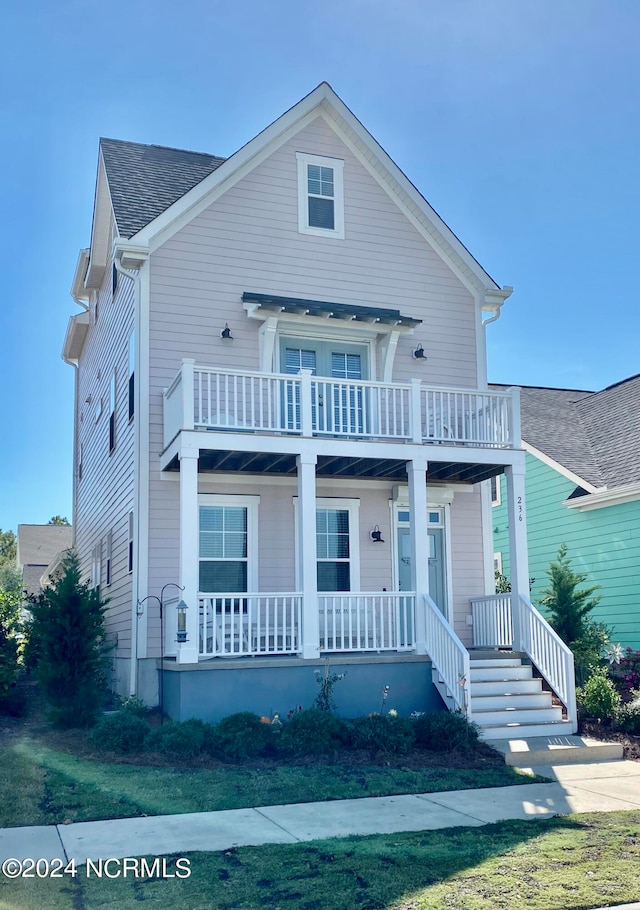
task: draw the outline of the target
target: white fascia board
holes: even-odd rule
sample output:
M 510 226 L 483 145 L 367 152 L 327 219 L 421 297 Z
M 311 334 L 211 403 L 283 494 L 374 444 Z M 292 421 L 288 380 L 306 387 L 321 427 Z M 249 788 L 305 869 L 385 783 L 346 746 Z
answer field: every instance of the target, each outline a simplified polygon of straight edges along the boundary
M 90 248 L 89 253 L 89 262 L 85 280 L 85 287 L 91 289 L 99 289 L 103 279 L 110 253 L 109 244 L 110 239 L 109 233 L 113 209 L 102 153 L 100 150 L 97 175 Z
M 87 310 L 70 317 L 67 328 L 63 344 L 62 355 L 63 360 L 68 363 L 73 363 L 79 360 L 89 327 L 89 315 Z
M 387 192 L 419 231 L 469 289 L 509 295 L 510 291 L 504 292 L 479 264 L 411 182 L 335 93 L 326 82 L 319 86 L 229 158 L 213 172 L 135 235 L 136 242 L 147 244 L 152 252 L 184 226 L 316 117 L 321 116 L 341 137 L 370 173 Z
M 606 490 L 597 491 L 585 496 L 563 501 L 561 504 L 570 509 L 576 509 L 580 511 L 588 511 L 640 500 L 640 482 L 637 482 Z
M 71 290 L 71 295 L 74 301 L 85 310 L 89 308 L 90 292 L 85 287 L 85 280 L 88 268 L 90 250 L 87 248 L 80 250 L 78 257 Z
M 243 303 L 247 316 L 251 319 L 266 321 L 273 318 L 280 324 L 287 324 L 291 326 L 307 326 L 317 328 L 321 333 L 326 331 L 328 325 L 333 329 L 340 329 L 360 332 L 372 335 L 389 335 L 393 333 L 414 334 L 414 327 L 392 324 L 386 324 L 353 319 L 338 319 L 323 316 L 319 317 L 266 310 L 262 310 L 254 303 Z
M 543 452 L 524 440 L 522 440 L 522 447 L 533 456 L 565 477 L 572 482 L 591 493 L 599 492 L 602 488 L 598 488 L 585 480 Z

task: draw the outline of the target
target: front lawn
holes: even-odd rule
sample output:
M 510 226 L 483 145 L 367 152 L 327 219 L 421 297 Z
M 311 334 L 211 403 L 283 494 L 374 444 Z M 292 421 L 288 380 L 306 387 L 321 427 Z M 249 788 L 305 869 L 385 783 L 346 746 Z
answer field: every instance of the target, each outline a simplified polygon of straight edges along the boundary
M 35 825 L 147 815 L 170 814 L 240 808 L 289 803 L 513 785 L 536 780 L 502 764 L 487 763 L 487 767 L 447 767 L 456 761 L 440 752 L 435 766 L 417 767 L 387 764 L 283 763 L 275 761 L 254 765 L 207 767 L 173 767 L 102 761 L 45 745 L 40 738 L 20 738 L 0 750 L 0 786 L 4 795 L 0 805 L 0 827 Z M 482 763 L 470 758 L 469 765 Z
M 86 878 L 84 872 L 68 881 L 0 881 L 0 907 L 16 910 L 76 910 L 138 910 L 140 905 L 175 910 L 256 910 L 260 908 L 299 910 L 584 910 L 634 901 L 640 893 L 640 811 L 554 817 L 546 820 L 508 821 L 482 827 L 445 829 L 439 831 L 317 841 L 304 844 L 233 849 L 217 853 L 190 853 L 191 877 L 183 879 Z M 175 856 L 169 861 L 168 872 L 175 871 Z

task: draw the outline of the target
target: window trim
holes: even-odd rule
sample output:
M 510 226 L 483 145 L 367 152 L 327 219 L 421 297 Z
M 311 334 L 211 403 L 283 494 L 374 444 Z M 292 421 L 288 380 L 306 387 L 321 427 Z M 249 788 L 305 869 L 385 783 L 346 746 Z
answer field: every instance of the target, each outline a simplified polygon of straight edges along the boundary
M 128 382 L 127 386 L 128 398 L 128 413 L 129 423 L 133 420 L 135 413 L 135 329 L 133 329 L 129 335 L 128 346 Z
M 344 160 L 298 152 L 296 153 L 298 177 L 298 227 L 299 233 L 323 237 L 331 237 L 337 239 L 345 239 L 344 214 L 344 179 L 343 174 Z M 334 179 L 333 183 L 334 187 L 334 228 L 330 229 L 317 227 L 309 225 L 308 210 L 308 165 L 314 165 L 333 169 Z
M 491 503 L 492 507 L 500 506 L 502 501 L 501 498 L 501 475 L 495 475 L 495 477 L 489 479 L 490 491 L 490 495 Z M 493 482 L 494 478 L 496 483 L 496 494 L 495 499 L 493 493 Z
M 258 534 L 259 524 L 259 508 L 260 496 L 248 494 L 215 494 L 203 493 L 198 495 L 198 508 L 197 515 L 198 525 L 197 529 L 199 549 L 199 518 L 201 506 L 219 506 L 242 507 L 247 508 L 247 592 L 242 593 L 256 593 L 259 589 L 259 538 Z M 198 567 L 200 563 L 200 556 L 198 551 Z M 212 592 L 201 592 L 206 594 Z
M 110 378 L 109 391 L 109 454 L 114 452 L 116 445 L 116 372 L 114 368 Z
M 127 550 L 128 574 L 133 574 L 134 552 L 134 513 L 131 509 L 128 514 L 128 537 Z
M 496 571 L 501 575 L 503 575 L 503 560 L 501 551 L 497 551 L 493 553 L 494 571 L 494 576 Z
M 106 534 L 105 549 L 105 587 L 109 587 L 112 583 L 113 565 L 112 556 L 113 538 L 112 531 L 110 530 Z
M 338 509 L 347 510 L 349 515 L 350 583 L 350 593 L 361 592 L 360 556 L 360 498 L 316 497 L 315 509 Z M 298 496 L 293 496 L 294 520 L 295 556 L 295 584 L 296 590 L 300 590 L 299 546 L 298 541 L 299 530 L 298 525 Z M 314 521 L 314 535 L 316 532 L 316 526 Z M 316 567 L 318 561 L 316 552 Z M 328 592 L 319 592 L 324 594 Z
M 102 542 L 100 539 L 94 546 L 91 552 L 91 570 L 90 587 L 95 590 L 100 588 L 102 572 Z

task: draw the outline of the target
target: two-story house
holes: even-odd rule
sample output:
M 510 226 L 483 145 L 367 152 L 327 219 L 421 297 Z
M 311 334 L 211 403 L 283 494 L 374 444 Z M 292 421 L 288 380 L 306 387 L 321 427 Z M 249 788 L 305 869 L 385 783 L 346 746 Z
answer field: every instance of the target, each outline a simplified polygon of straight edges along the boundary
M 229 158 L 113 140 L 101 140 L 90 249 L 80 252 L 72 293 L 83 311 L 70 320 L 63 357 L 76 368 L 75 541 L 88 575 L 109 599 L 108 624 L 116 642 L 114 687 L 121 693 L 135 692 L 175 716 L 214 719 L 244 708 L 266 714 L 310 703 L 317 691 L 315 671 L 348 672 L 336 695 L 342 714 L 376 711 L 382 686 L 390 686 L 389 704 L 404 714 L 443 704 L 467 709 L 495 735 L 506 735 L 503 671 L 495 661 L 468 663 L 476 628 L 514 627 L 507 644 L 515 676 L 531 676 L 530 659 L 563 701 L 566 711 L 529 696 L 540 680 L 507 687 L 521 692 L 522 722 L 532 734 L 545 723 L 575 722 L 569 656 L 528 602 L 524 477 L 517 392 L 487 388 L 485 331 L 512 290 L 498 286 L 327 84 L 323 83 Z M 489 478 L 505 473 L 512 532 L 512 598 L 494 598 Z

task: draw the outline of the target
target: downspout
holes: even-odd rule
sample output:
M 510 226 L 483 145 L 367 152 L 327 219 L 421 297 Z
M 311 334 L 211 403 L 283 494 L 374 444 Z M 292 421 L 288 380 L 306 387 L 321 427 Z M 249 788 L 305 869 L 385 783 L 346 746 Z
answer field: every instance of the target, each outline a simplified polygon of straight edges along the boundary
M 132 280 L 134 285 L 135 374 L 134 399 L 134 409 L 136 417 L 134 425 L 134 494 L 133 501 L 134 518 L 133 575 L 131 617 L 131 649 L 129 691 L 132 696 L 138 695 L 138 658 L 139 646 L 138 625 L 139 621 L 138 604 L 140 597 L 140 532 L 139 528 L 140 520 L 141 491 L 140 476 L 141 467 L 140 424 L 141 418 L 139 402 L 141 377 L 139 367 L 139 356 L 140 334 L 139 328 L 140 292 L 140 280 L 139 273 L 125 269 L 116 253 L 114 263 L 117 273 Z
M 78 361 L 71 360 L 63 352 L 62 357 L 64 362 L 74 368 L 74 431 L 73 438 L 74 442 L 73 449 L 73 491 L 72 514 L 73 537 L 72 546 L 75 547 L 76 539 L 75 539 L 77 524 L 76 517 L 77 504 L 78 460 L 78 455 L 79 441 L 78 437 L 79 381 L 79 365 Z M 89 308 L 89 303 L 77 294 L 72 292 L 72 297 L 74 301 L 84 312 L 88 312 Z

